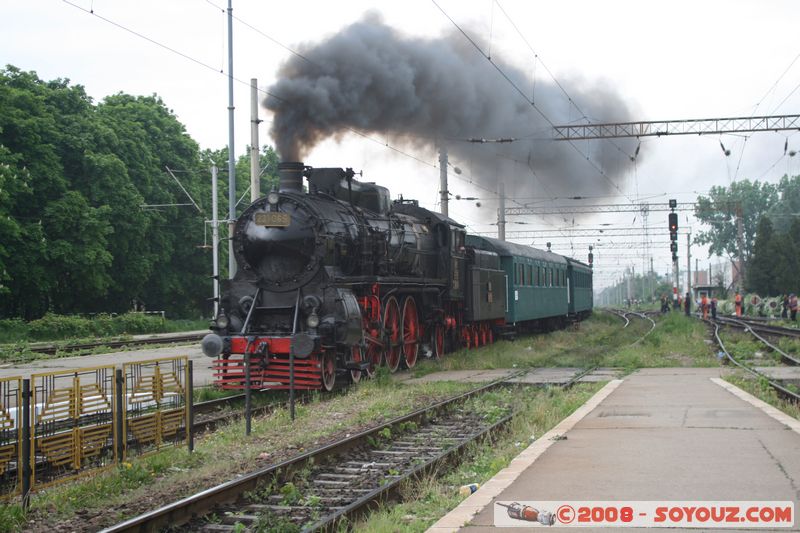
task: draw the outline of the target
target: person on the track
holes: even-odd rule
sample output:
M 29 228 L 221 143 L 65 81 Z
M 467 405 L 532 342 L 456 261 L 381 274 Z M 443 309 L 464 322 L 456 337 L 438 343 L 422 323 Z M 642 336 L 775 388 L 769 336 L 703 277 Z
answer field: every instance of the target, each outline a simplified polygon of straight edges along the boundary
M 714 320 L 716 320 L 717 316 L 717 305 L 718 301 L 715 295 L 711 300 L 710 306 L 712 318 Z
M 743 300 L 741 295 L 737 289 L 735 296 L 735 310 L 736 316 L 742 317 L 743 305 Z
M 709 303 L 707 295 L 704 293 L 702 294 L 701 303 L 701 308 L 704 321 L 705 319 L 706 321 L 708 317 L 709 307 Z
M 792 321 L 796 322 L 797 318 L 798 304 L 798 300 L 797 296 L 792 292 L 789 297 L 789 305 L 790 317 Z
M 784 293 L 782 305 L 781 318 L 786 319 L 788 318 L 789 299 L 789 295 Z
M 685 313 L 687 317 L 691 315 L 691 297 L 689 292 L 687 292 L 684 298 L 684 307 Z

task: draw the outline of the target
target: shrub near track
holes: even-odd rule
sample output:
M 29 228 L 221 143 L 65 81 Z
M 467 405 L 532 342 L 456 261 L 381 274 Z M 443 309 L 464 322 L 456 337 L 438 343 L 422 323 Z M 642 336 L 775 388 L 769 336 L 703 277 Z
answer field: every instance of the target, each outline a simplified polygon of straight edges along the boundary
M 156 315 L 147 315 L 140 313 L 127 313 L 119 315 L 100 314 L 90 318 L 74 315 L 47 314 L 39 319 L 28 322 L 17 319 L 0 320 L 0 342 L 41 341 L 72 339 L 80 339 L 92 337 L 106 337 L 115 335 L 160 333 L 202 329 L 208 326 L 207 320 L 165 320 Z

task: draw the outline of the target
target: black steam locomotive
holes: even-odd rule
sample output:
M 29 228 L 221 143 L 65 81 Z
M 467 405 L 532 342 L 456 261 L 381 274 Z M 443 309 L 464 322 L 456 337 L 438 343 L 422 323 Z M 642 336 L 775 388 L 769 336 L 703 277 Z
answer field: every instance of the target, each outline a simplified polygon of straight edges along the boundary
M 215 357 L 216 383 L 225 388 L 243 388 L 245 365 L 249 365 L 251 385 L 259 388 L 288 389 L 292 359 L 294 388 L 333 390 L 337 378 L 345 376 L 356 383 L 364 375 L 370 377 L 383 362 L 393 372 L 402 367 L 413 368 L 421 352 L 438 359 L 453 348 L 486 345 L 513 326 L 507 320 L 510 296 L 518 293 L 517 265 L 503 266 L 500 255 L 488 248 L 486 238 L 479 247 L 467 244 L 464 227 L 452 219 L 420 207 L 416 201 L 401 199 L 391 202 L 387 188 L 355 180 L 352 169 L 307 167 L 298 162 L 279 164 L 280 187 L 249 206 L 236 222 L 233 237 L 235 258 L 239 267 L 234 279 L 221 282 L 220 311 L 202 345 L 207 356 Z M 568 290 L 560 318 L 567 317 Z M 308 180 L 308 192 L 303 192 L 303 176 Z M 550 289 L 555 278 L 550 270 Z

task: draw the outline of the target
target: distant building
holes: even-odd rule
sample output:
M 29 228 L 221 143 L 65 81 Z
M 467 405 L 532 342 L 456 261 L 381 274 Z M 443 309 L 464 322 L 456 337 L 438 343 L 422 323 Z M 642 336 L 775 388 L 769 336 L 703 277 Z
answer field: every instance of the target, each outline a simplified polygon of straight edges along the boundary
M 695 271 L 691 274 L 693 274 L 693 279 L 692 286 L 704 286 L 709 285 L 709 272 L 705 270 L 701 270 L 699 271 Z

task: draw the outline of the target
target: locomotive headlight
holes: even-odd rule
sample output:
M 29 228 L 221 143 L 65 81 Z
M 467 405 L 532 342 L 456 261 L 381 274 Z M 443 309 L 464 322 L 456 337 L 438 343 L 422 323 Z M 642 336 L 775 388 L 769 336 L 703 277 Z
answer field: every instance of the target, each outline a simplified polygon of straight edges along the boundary
M 267 196 L 267 200 L 270 205 L 277 205 L 279 201 L 279 196 L 278 192 L 274 191 L 271 191 Z
M 217 328 L 221 329 L 225 329 L 227 328 L 229 324 L 229 320 L 227 316 L 221 313 L 217 316 L 216 322 Z
M 319 325 L 320 321 L 319 316 L 315 313 L 313 313 L 308 316 L 307 321 L 307 326 L 310 328 L 317 328 Z

